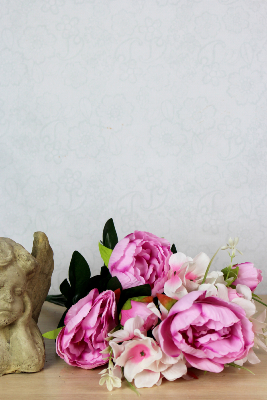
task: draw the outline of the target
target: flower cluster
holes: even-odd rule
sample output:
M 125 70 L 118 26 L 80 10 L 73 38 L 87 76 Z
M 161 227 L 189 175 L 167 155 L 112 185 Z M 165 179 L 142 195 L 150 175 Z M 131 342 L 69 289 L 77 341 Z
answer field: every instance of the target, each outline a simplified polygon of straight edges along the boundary
M 179 378 L 191 379 L 190 368 L 219 373 L 227 366 L 242 368 L 244 362 L 248 361 L 253 364 L 260 362 L 253 349 L 260 347 L 267 351 L 265 342 L 266 334 L 265 312 L 256 315 L 256 302 L 261 300 L 254 292 L 262 278 L 261 271 L 249 262 L 233 264 L 237 249 L 238 238 L 230 239 L 228 244 L 220 248 L 211 259 L 205 253 L 201 253 L 192 258 L 180 252 L 166 240 L 146 232 L 135 231 L 120 241 L 112 240 L 112 232 L 107 232 L 100 248 L 102 257 L 107 266 L 102 267 L 99 277 L 90 278 L 87 295 L 79 299 L 76 294 L 74 304 L 69 306 L 64 319 L 64 325 L 57 337 L 56 346 L 58 355 L 71 365 L 87 369 L 91 369 L 108 363 L 108 367 L 101 372 L 100 384 L 106 383 L 108 390 L 121 386 L 122 377 L 131 385 L 137 388 L 150 387 L 161 384 L 163 378 L 173 381 Z M 230 262 L 222 271 L 210 271 L 211 264 L 220 249 L 229 250 Z

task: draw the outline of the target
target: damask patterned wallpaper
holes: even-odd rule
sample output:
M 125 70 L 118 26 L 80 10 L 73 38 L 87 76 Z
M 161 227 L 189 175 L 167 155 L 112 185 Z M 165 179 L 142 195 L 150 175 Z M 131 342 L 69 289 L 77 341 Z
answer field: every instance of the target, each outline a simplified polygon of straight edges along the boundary
M 82 253 L 95 273 L 102 264 L 98 251 L 98 244 L 105 221 L 113 217 L 120 238 L 136 229 L 149 231 L 176 244 L 177 249 L 193 257 L 202 250 L 210 256 L 231 237 L 240 236 L 240 249 L 245 253 L 236 261 L 254 261 L 256 266 L 264 271 L 265 280 L 258 292 L 267 293 L 266 237 L 267 223 L 267 174 L 266 170 L 267 132 L 266 66 L 267 62 L 267 2 L 263 0 L 13 0 L 2 0 L 0 6 L 0 218 L 1 236 L 8 236 L 31 250 L 33 231 L 45 231 L 54 250 L 55 266 L 51 293 L 57 293 L 59 284 L 66 276 L 72 252 L 76 249 Z M 223 252 L 213 265 L 220 269 L 227 258 Z

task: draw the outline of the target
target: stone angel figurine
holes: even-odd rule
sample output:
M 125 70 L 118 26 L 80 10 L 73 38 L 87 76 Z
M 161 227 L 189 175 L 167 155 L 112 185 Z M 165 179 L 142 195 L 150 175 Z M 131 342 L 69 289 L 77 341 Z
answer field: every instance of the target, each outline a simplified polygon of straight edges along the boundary
M 44 301 L 48 293 L 51 283 L 51 276 L 54 268 L 53 253 L 46 235 L 41 232 L 35 232 L 32 253 L 28 253 L 21 245 L 8 238 L 0 238 L 0 376 L 4 374 L 26 372 L 35 372 L 39 371 L 43 368 L 45 360 L 45 355 L 44 342 L 40 331 L 37 325 L 38 318 Z

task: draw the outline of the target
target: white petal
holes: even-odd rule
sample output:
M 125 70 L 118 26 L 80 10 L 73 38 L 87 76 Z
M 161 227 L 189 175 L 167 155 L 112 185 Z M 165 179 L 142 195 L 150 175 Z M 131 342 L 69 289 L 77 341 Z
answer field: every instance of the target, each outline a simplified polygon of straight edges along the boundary
M 121 386 L 121 379 L 117 377 L 112 377 L 112 379 L 113 387 L 120 388 Z
M 211 271 L 207 276 L 205 283 L 209 283 L 213 284 L 218 283 L 224 283 L 224 277 L 222 272 L 220 271 Z
M 182 360 L 180 361 L 179 361 L 175 364 L 171 366 L 171 367 L 164 371 L 162 371 L 162 374 L 167 380 L 172 381 L 173 381 L 179 378 L 187 373 L 187 368 L 184 361 Z
M 158 386 L 160 386 L 162 382 L 162 377 L 160 377 L 160 378 L 156 384 Z
M 99 374 L 103 374 L 107 372 L 107 369 L 105 369 L 100 372 L 99 373 Z
M 175 364 L 182 359 L 183 359 L 183 357 L 182 353 L 177 357 L 172 357 L 168 355 L 162 351 L 162 356 L 161 361 L 162 363 L 171 365 Z
M 161 319 L 164 320 L 168 315 L 168 311 L 159 301 L 159 305 L 161 314 Z
M 254 305 L 251 301 L 241 298 L 234 298 L 232 301 L 232 303 L 234 303 L 238 305 L 244 309 L 248 318 L 254 314 L 255 314 L 256 310 L 255 303 Z
M 153 372 L 148 370 L 144 370 L 136 375 L 135 378 L 135 386 L 138 388 L 148 387 L 152 387 L 154 385 L 159 381 L 160 377 L 160 373 L 158 372 Z
M 124 350 L 124 344 L 122 344 L 120 345 L 115 342 L 111 341 L 110 344 L 111 347 L 113 351 L 113 357 L 115 361 L 120 355 L 121 355 Z
M 125 323 L 124 326 L 124 330 L 125 330 L 130 333 L 133 333 L 135 329 L 140 329 L 142 328 L 144 324 L 144 320 L 139 316 L 138 315 L 133 318 L 128 319 Z
M 171 256 L 169 260 L 169 264 L 171 268 L 174 267 L 178 266 L 182 266 L 187 260 L 188 259 L 187 257 L 184 253 L 178 252 L 176 253 L 171 255 Z
M 242 365 L 247 361 L 247 357 L 244 358 L 239 360 L 235 360 L 235 362 L 234 363 L 240 366 L 244 366 Z
M 245 285 L 239 284 L 237 284 L 236 289 L 237 293 L 242 294 L 246 300 L 251 300 L 252 298 L 252 293 L 250 289 L 250 288 Z
M 158 333 L 159 325 L 158 325 L 153 329 L 152 333 L 157 342 L 159 343 L 159 338 Z
M 228 292 L 227 287 L 223 284 L 219 283 L 215 284 L 217 285 L 218 293 L 218 297 L 228 302 L 229 300 Z
M 108 378 L 110 379 L 107 379 L 106 384 L 108 390 L 111 391 L 112 391 L 113 387 L 113 383 L 112 379 Z
M 189 271 L 192 271 L 199 277 L 205 276 L 204 275 L 210 261 L 210 258 L 205 253 L 201 252 L 193 259 L 193 265 L 189 267 Z
M 206 297 L 215 296 L 217 296 L 217 291 L 216 287 L 212 284 L 208 284 L 204 283 L 206 284 L 201 284 L 198 288 L 199 291 L 206 291 Z
M 99 385 L 103 385 L 106 381 L 108 377 L 108 375 L 104 375 L 106 376 L 102 376 L 99 382 Z
M 259 314 L 255 319 L 260 322 L 263 323 L 265 323 L 266 317 L 266 309 L 264 309 L 264 311 Z
M 237 237 L 235 237 L 234 242 L 234 246 L 238 246 L 237 245 L 239 241 L 239 238 Z
M 152 302 L 148 304 L 147 307 L 150 311 L 154 313 L 159 319 L 161 319 L 161 315 L 160 312 L 156 306 L 153 302 Z
M 257 345 L 266 351 L 267 351 L 267 346 L 258 338 L 260 337 L 255 336 L 254 340 L 254 344 Z
M 260 360 L 254 352 L 253 349 L 250 349 L 247 357 L 249 362 L 252 364 L 255 364 L 260 362 Z
M 195 282 L 191 281 L 187 279 L 186 281 L 186 285 L 185 286 L 188 292 L 189 292 L 193 291 L 198 290 L 199 284 Z
M 121 367 L 117 366 L 115 366 L 112 371 L 113 376 L 119 379 L 123 378 L 122 377 L 122 372 Z

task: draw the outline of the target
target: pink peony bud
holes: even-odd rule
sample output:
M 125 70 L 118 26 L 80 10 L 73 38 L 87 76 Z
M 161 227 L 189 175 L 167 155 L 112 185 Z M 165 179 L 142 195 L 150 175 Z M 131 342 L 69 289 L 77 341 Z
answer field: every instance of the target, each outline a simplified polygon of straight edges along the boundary
M 153 303 L 153 297 L 149 296 L 141 296 L 128 299 L 122 308 L 120 317 L 121 319 L 121 325 L 124 325 L 128 319 L 133 318 L 137 316 L 141 317 L 144 321 L 144 329 L 147 331 L 152 328 L 156 325 L 158 321 L 158 317 L 148 308 L 148 304 Z
M 254 267 L 254 264 L 249 262 L 245 262 L 245 263 L 238 264 L 233 266 L 232 268 L 240 267 L 239 268 L 238 275 L 237 279 L 231 284 L 235 285 L 239 284 L 248 286 L 251 290 L 252 291 L 254 291 L 263 278 L 262 275 L 262 271 Z

